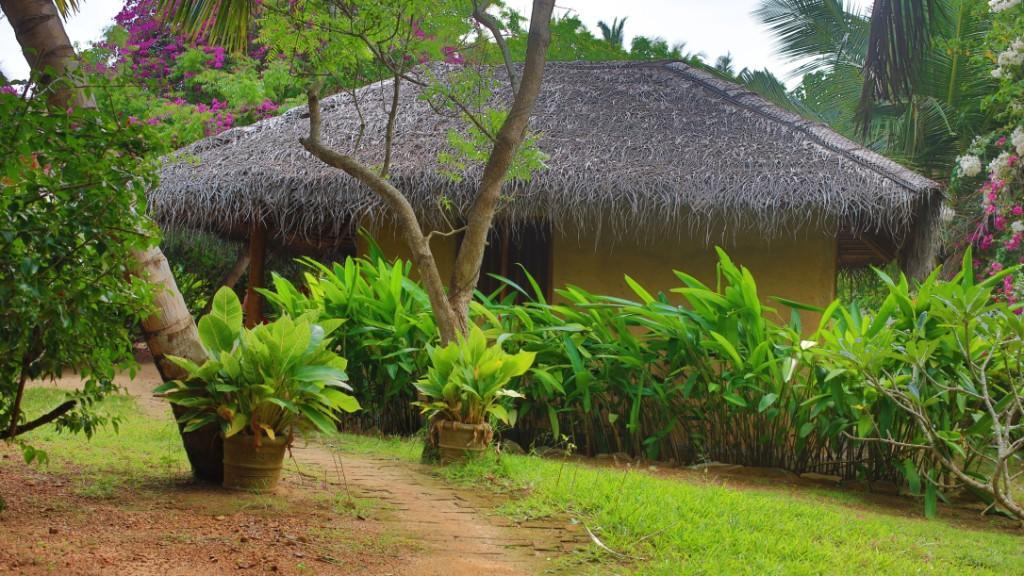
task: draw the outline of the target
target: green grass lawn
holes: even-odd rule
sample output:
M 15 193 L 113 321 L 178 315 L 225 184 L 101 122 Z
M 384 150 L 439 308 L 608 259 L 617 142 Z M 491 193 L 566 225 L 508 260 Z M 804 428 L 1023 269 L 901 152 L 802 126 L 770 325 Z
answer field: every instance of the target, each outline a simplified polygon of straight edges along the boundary
M 48 461 L 41 467 L 67 471 L 77 484 L 76 491 L 86 496 L 109 497 L 122 487 L 132 488 L 148 482 L 163 484 L 188 477 L 190 470 L 176 427 L 168 410 L 165 418 L 149 418 L 141 411 L 133 397 L 118 395 L 105 398 L 98 406 L 98 410 L 119 420 L 116 427 L 107 426 L 97 431 L 90 440 L 79 434 L 58 433 L 53 426 L 44 427 L 25 435 L 26 442 L 47 452 Z M 53 388 L 29 388 L 26 392 L 24 405 L 29 418 L 44 413 L 64 400 L 64 391 Z
M 641 472 L 591 467 L 528 456 L 505 456 L 437 470 L 450 481 L 505 492 L 508 500 L 497 512 L 519 519 L 559 516 L 579 520 L 621 558 L 591 546 L 577 556 L 573 573 L 661 575 L 700 574 L 802 575 L 819 574 L 973 574 L 1024 575 L 1024 534 L 963 527 L 948 519 L 916 519 L 872 509 L 848 494 L 817 490 L 797 491 L 787 488 L 738 489 L 657 477 Z M 52 429 L 37 430 L 26 439 L 49 453 L 50 466 L 76 471 L 82 494 L 102 497 L 138 483 L 178 481 L 189 472 L 171 417 L 157 419 L 144 416 L 130 397 L 110 397 L 100 407 L 122 418 L 118 433 L 104 428 L 88 441 L 82 436 L 56 434 Z M 421 442 L 339 435 L 324 442 L 349 452 L 381 454 L 409 461 L 419 460 Z M 61 400 L 60 391 L 32 388 L 27 394 L 29 414 L 40 413 Z
M 513 496 L 499 512 L 519 520 L 559 515 L 581 520 L 600 540 L 622 557 L 590 547 L 595 563 L 582 562 L 580 570 L 595 574 L 692 575 L 933 574 L 1024 574 L 1024 534 L 963 528 L 941 518 L 934 520 L 908 518 L 864 509 L 863 503 L 844 494 L 812 489 L 799 496 L 787 490 L 737 489 L 655 477 L 642 472 L 590 467 L 527 456 L 505 456 L 440 470 L 449 480 L 508 491 Z M 417 459 L 420 452 L 406 442 L 342 436 L 342 448 L 359 452 L 385 452 L 404 459 Z M 611 567 L 624 558 L 628 568 Z

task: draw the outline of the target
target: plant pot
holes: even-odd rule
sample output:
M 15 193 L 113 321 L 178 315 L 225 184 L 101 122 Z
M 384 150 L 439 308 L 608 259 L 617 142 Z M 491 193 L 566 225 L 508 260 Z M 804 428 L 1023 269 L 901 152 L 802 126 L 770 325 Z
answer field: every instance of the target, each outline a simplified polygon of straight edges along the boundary
M 284 457 L 289 441 L 288 436 L 280 436 L 272 440 L 265 437 L 261 438 L 260 445 L 256 446 L 254 436 L 245 434 L 237 434 L 224 440 L 223 475 L 223 488 L 255 492 L 271 492 L 276 488 L 280 475 Z
M 492 439 L 493 433 L 491 428 L 487 423 L 474 425 L 446 420 L 440 420 L 436 425 L 438 432 L 438 441 L 441 463 L 446 464 L 477 457 L 486 450 Z
M 217 484 L 221 484 L 223 480 L 223 441 L 219 424 L 212 423 L 190 432 L 184 432 L 185 423 L 178 423 L 178 428 L 182 438 L 183 445 L 195 478 L 202 481 Z M 187 412 L 187 408 L 172 403 L 172 410 L 176 420 L 181 417 Z

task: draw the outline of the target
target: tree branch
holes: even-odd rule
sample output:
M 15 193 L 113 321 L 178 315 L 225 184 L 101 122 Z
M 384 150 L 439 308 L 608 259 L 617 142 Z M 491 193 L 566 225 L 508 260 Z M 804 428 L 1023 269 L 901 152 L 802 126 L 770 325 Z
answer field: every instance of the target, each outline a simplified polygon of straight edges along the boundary
M 306 150 L 325 164 L 344 171 L 364 184 L 380 197 L 397 216 L 402 233 L 429 296 L 441 337 L 446 342 L 455 339 L 456 320 L 446 297 L 444 287 L 434 258 L 414 210 L 406 197 L 388 181 L 356 159 L 321 145 L 321 117 L 319 99 L 315 89 L 310 89 L 307 94 L 309 113 L 309 137 L 298 139 Z
M 46 414 L 35 419 L 22 426 L 17 427 L 13 432 L 9 430 L 0 435 L 0 440 L 9 439 L 28 432 L 54 421 L 73 409 L 77 404 L 75 400 L 67 400 Z
M 490 0 L 473 0 L 474 9 L 473 18 L 488 29 L 491 33 L 501 52 L 505 68 L 508 75 L 510 84 L 514 97 L 518 96 L 519 84 L 515 74 L 510 51 L 502 33 L 499 23 L 491 15 L 486 12 L 490 4 Z
M 493 149 L 485 166 L 476 198 L 467 217 L 467 229 L 455 262 L 449 298 L 457 317 L 461 320 L 460 331 L 465 331 L 468 306 L 478 280 L 488 234 L 499 199 L 503 183 L 514 158 L 516 150 L 523 140 L 540 90 L 550 38 L 550 20 L 555 0 L 534 0 L 525 62 L 519 89 L 508 115 L 497 135 Z
M 381 178 L 386 178 L 390 167 L 394 140 L 394 129 L 398 111 L 400 96 L 400 89 L 401 75 L 395 75 L 393 79 L 393 91 L 391 107 L 388 113 L 384 146 L 385 144 L 384 158 L 380 174 Z

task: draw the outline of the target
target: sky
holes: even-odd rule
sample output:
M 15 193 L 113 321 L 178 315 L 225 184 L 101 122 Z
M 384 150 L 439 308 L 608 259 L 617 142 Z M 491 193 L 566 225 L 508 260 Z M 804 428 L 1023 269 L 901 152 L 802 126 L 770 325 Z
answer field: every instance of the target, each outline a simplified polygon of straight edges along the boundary
M 627 44 L 635 34 L 665 38 L 670 44 L 685 42 L 687 52 L 702 53 L 709 62 L 728 52 L 732 54 L 736 69 L 747 67 L 756 69 L 767 68 L 784 79 L 788 76 L 789 66 L 775 56 L 772 38 L 750 13 L 760 4 L 760 0 L 556 0 L 556 15 L 572 11 L 591 29 L 597 33 L 597 21 L 602 20 L 609 22 L 614 18 L 628 17 L 624 30 Z M 82 44 L 99 39 L 104 28 L 111 24 L 114 16 L 122 6 L 125 0 L 83 0 L 81 12 L 68 20 L 67 27 L 71 41 Z M 7 20 L 0 18 L 0 70 L 10 78 L 24 78 L 29 71 Z M 507 0 L 509 5 L 528 15 L 532 0 Z M 866 8 L 870 6 L 871 0 L 854 0 L 853 4 Z

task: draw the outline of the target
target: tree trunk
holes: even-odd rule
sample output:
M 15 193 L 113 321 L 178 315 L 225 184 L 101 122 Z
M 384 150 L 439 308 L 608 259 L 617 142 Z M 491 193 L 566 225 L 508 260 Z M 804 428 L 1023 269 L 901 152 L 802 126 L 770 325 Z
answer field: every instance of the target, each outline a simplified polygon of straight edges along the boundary
M 167 261 L 157 245 L 145 251 L 136 254 L 139 276 L 157 288 L 154 303 L 154 314 L 142 321 L 142 328 L 156 367 L 164 381 L 187 378 L 189 374 L 167 359 L 168 354 L 201 363 L 207 358 L 199 340 L 196 325 L 177 286 Z M 195 476 L 202 480 L 221 483 L 223 471 L 223 446 L 218 425 L 209 425 L 195 431 L 182 434 L 183 443 Z M 176 405 L 171 405 L 175 418 L 182 416 L 185 409 Z
M 0 7 L 12 26 L 25 58 L 31 68 L 37 75 L 40 89 L 47 92 L 48 101 L 55 106 L 65 108 L 70 104 L 87 105 L 87 99 L 76 86 L 70 77 L 78 68 L 74 50 L 64 28 L 60 15 L 52 0 L 0 0 Z
M 321 123 L 319 98 L 316 86 L 308 91 L 310 131 L 308 136 L 299 141 L 312 155 L 328 165 L 342 170 L 365 184 L 386 202 L 398 220 L 399 228 L 430 300 L 442 343 L 448 343 L 469 331 L 469 305 L 478 280 L 487 238 L 500 197 L 501 189 L 516 152 L 524 137 L 541 85 L 550 37 L 550 22 L 555 0 L 534 0 L 522 78 L 516 88 L 514 74 L 510 74 L 514 98 L 509 114 L 498 133 L 492 151 L 487 160 L 475 200 L 468 214 L 466 230 L 456 260 L 447 295 L 434 257 L 414 209 L 402 192 L 390 181 L 355 158 L 328 148 L 320 141 Z M 396 79 L 395 93 L 389 125 L 396 113 L 398 84 Z M 479 18 L 481 4 L 477 4 L 475 12 Z M 390 146 L 391 138 L 389 133 L 386 146 Z M 506 67 L 511 70 L 511 62 L 506 61 Z M 490 27 L 497 34 L 496 27 Z
M 76 86 L 71 76 L 78 67 L 77 59 L 53 0 L 0 0 L 0 8 L 11 24 L 28 63 L 40 82 L 40 88 L 46 91 L 48 101 L 56 108 L 63 109 L 70 105 L 95 106 L 93 100 Z M 139 276 L 157 286 L 154 315 L 142 322 L 142 329 L 161 376 L 166 381 L 184 376 L 178 368 L 165 359 L 169 353 L 201 363 L 206 357 L 199 340 L 195 323 L 174 280 L 166 260 L 159 247 L 155 246 L 137 254 Z M 182 436 L 195 476 L 205 480 L 218 481 L 222 473 L 221 446 L 218 427 L 214 426 Z
M 500 197 L 502 187 L 517 150 L 525 135 L 541 86 L 550 36 L 549 24 L 555 0 L 534 0 L 525 60 L 522 73 L 512 106 L 506 119 L 498 133 L 491 153 L 484 168 L 477 194 L 468 214 L 466 230 L 457 255 L 450 284 L 448 300 L 460 334 L 465 334 L 468 329 L 468 308 L 477 285 L 488 236 Z

